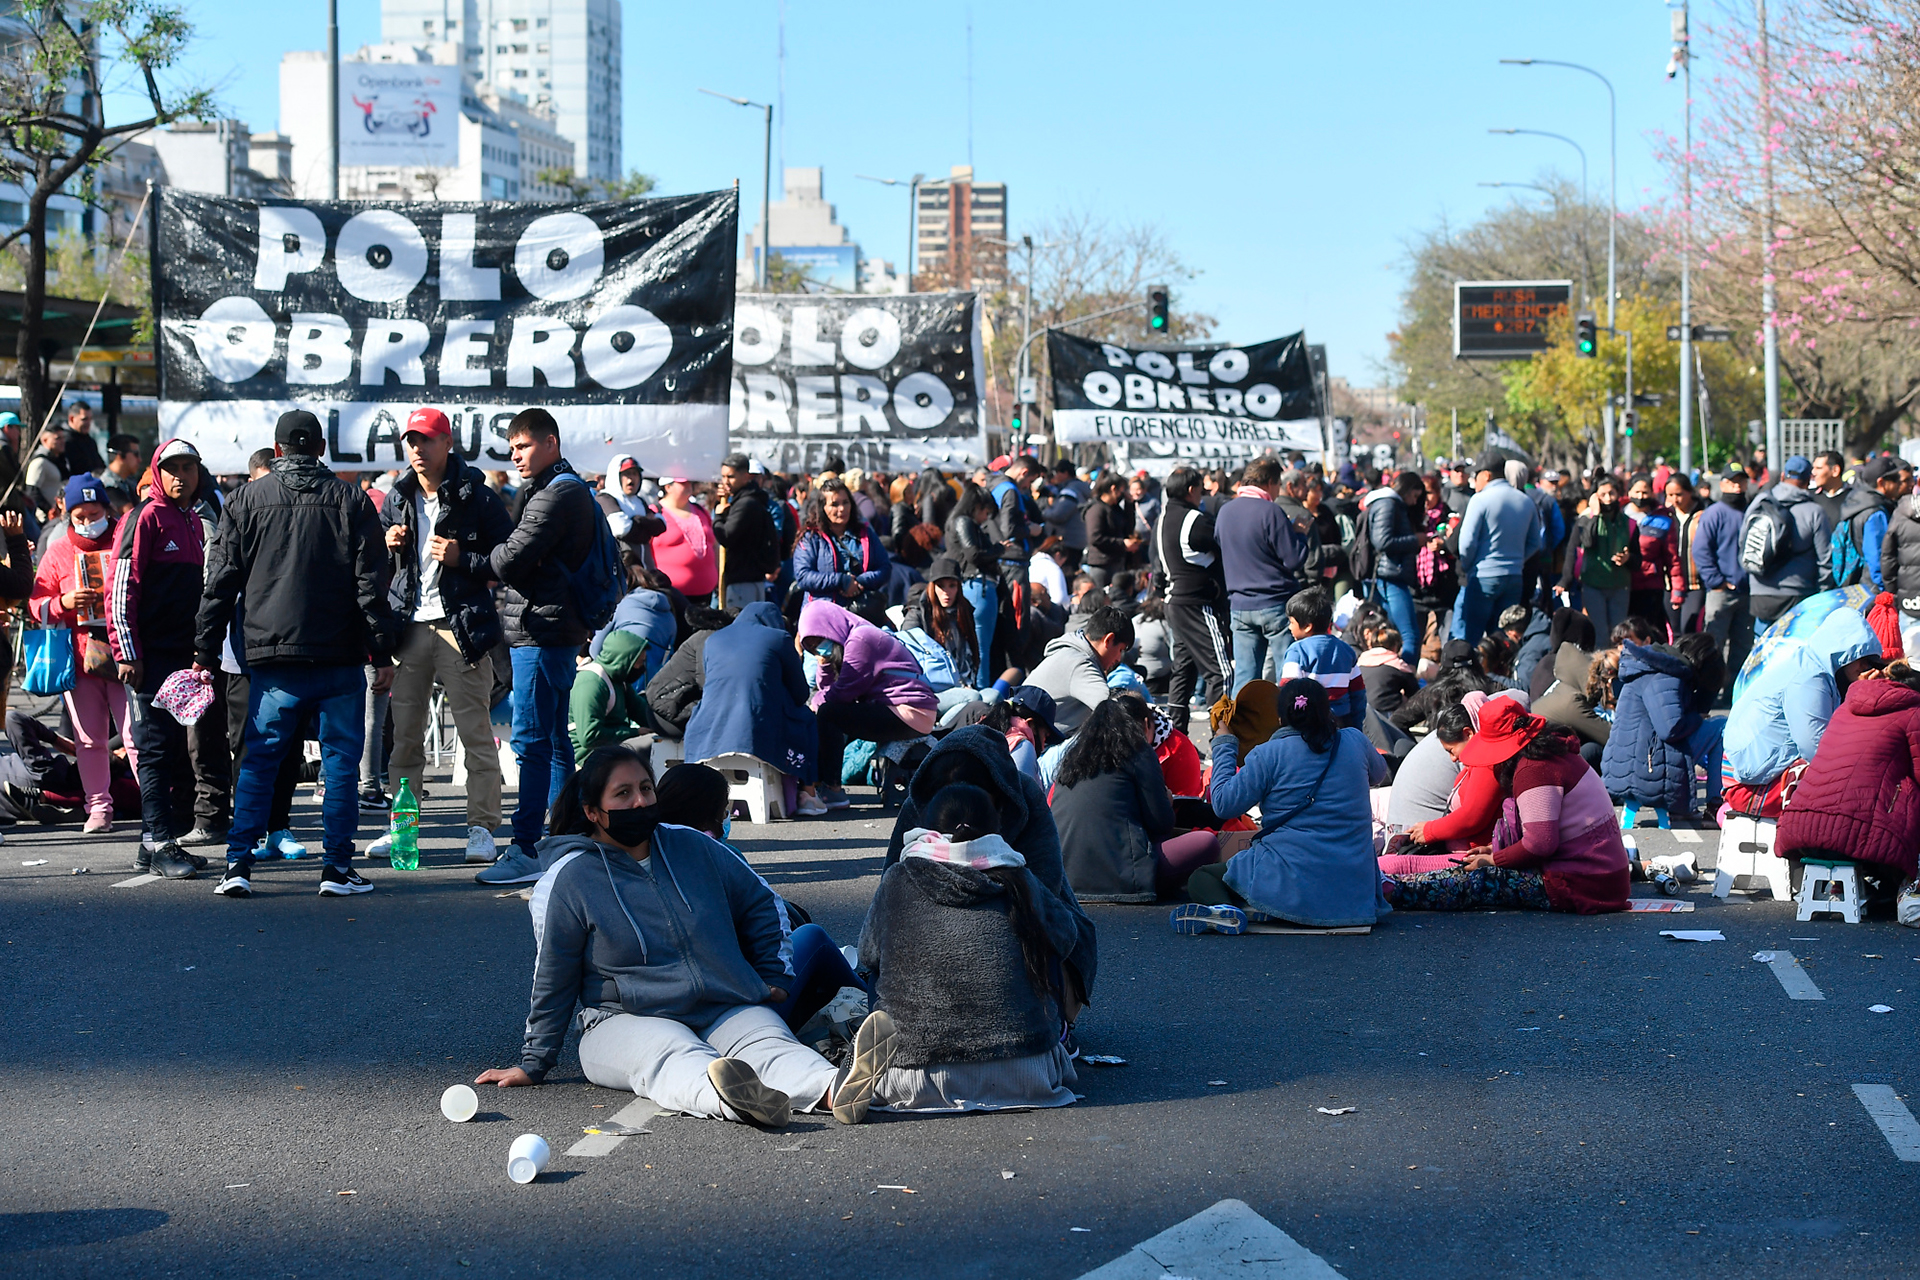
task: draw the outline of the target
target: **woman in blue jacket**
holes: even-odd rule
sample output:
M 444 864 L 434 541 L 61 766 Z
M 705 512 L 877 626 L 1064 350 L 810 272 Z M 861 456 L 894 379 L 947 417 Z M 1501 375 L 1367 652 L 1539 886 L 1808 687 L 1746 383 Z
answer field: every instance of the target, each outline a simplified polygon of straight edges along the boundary
M 815 487 L 802 512 L 801 529 L 793 554 L 794 582 L 809 600 L 825 599 L 852 610 L 877 623 L 884 617 L 885 590 L 890 574 L 890 559 L 879 539 L 859 516 L 850 490 L 838 478 L 825 480 Z
M 1256 701 L 1272 687 L 1257 681 L 1234 700 L 1234 712 L 1213 741 L 1209 799 L 1216 814 L 1240 814 L 1259 804 L 1261 831 L 1251 846 L 1225 863 L 1197 868 L 1186 885 L 1194 903 L 1174 909 L 1171 925 L 1179 933 L 1244 933 L 1250 920 L 1281 920 L 1312 927 L 1371 925 L 1391 910 L 1380 890 L 1381 878 L 1373 845 L 1369 787 L 1385 782 L 1388 770 L 1363 730 L 1336 727 L 1325 688 L 1310 678 L 1295 678 L 1278 686 L 1277 707 L 1241 706 Z

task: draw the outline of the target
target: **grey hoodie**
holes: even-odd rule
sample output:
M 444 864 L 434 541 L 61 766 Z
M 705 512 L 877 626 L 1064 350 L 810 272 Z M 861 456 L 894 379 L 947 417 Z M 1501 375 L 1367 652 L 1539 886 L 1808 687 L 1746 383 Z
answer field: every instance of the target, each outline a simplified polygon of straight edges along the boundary
M 1781 507 L 1794 529 L 1785 558 L 1770 573 L 1749 575 L 1750 596 L 1757 601 L 1762 597 L 1785 598 L 1797 601 L 1831 586 L 1831 525 L 1823 508 L 1807 490 L 1781 482 L 1767 493 Z M 1756 504 L 1748 506 L 1742 525 L 1742 545 L 1748 524 L 1753 520 Z M 1769 619 L 1779 616 L 1775 613 L 1764 615 Z
M 1090 642 L 1080 630 L 1051 641 L 1046 647 L 1042 662 L 1036 665 L 1025 682 L 1046 691 L 1057 703 L 1064 698 L 1072 696 L 1090 709 L 1109 698 L 1110 690 L 1098 659 L 1093 653 Z
M 536 945 L 533 987 L 520 1066 L 538 1082 L 555 1063 L 576 1006 L 669 1019 L 699 1028 L 731 1008 L 768 1002 L 772 987 L 789 981 L 781 953 L 784 936 L 776 897 L 752 870 L 726 847 L 690 827 L 660 825 L 645 862 L 584 836 L 554 836 L 540 844 L 541 861 L 550 867 L 534 888 L 530 906 Z

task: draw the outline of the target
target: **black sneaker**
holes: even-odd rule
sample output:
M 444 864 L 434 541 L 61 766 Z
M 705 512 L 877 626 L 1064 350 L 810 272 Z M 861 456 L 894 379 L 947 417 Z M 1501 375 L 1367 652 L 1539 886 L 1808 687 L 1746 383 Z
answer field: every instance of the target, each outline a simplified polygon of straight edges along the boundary
M 250 881 L 248 877 L 249 868 L 237 866 L 230 866 L 216 886 L 216 894 L 232 898 L 249 898 L 251 893 Z
M 375 886 L 351 868 L 342 869 L 330 865 L 323 867 L 318 893 L 322 896 L 347 896 L 371 891 Z
M 152 872 L 151 859 L 153 850 L 143 842 L 137 848 L 133 870 L 137 873 L 145 874 Z
M 151 872 L 169 879 L 190 879 L 195 877 L 199 870 L 194 861 L 170 841 L 152 850 L 149 856 Z
M 359 810 L 363 812 L 388 812 L 391 807 L 391 799 L 378 789 L 362 789 L 358 795 Z

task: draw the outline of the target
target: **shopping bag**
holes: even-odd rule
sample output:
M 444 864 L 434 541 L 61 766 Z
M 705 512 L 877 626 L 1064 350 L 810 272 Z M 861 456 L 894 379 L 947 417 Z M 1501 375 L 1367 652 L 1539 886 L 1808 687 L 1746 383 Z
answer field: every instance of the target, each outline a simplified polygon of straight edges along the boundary
M 73 688 L 76 674 L 76 661 L 73 634 L 68 628 L 31 628 L 24 633 L 23 643 L 25 666 L 23 686 L 27 693 L 38 696 L 48 696 L 67 692 Z

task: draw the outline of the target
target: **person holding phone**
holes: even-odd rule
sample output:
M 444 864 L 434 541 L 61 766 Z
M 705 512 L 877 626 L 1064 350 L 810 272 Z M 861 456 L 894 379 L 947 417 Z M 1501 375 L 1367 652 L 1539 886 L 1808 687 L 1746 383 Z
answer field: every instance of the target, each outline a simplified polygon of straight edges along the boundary
M 840 783 L 845 746 L 850 737 L 884 744 L 927 735 L 935 724 L 939 700 L 904 642 L 829 600 L 809 600 L 800 613 L 798 646 L 802 654 L 813 659 L 815 693 L 812 701 L 819 723 L 818 798 L 830 809 L 845 808 L 850 804 Z

